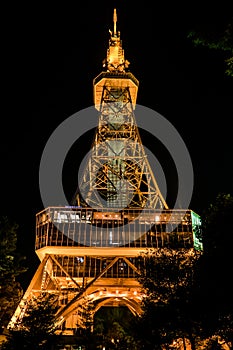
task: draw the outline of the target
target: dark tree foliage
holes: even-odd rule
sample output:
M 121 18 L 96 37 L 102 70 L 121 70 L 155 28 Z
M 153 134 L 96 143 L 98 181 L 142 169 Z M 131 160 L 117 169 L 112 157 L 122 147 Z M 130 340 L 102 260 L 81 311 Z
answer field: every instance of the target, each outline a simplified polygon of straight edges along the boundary
M 2 350 L 16 350 L 23 349 L 27 350 L 31 349 L 36 350 L 50 350 L 53 343 L 55 343 L 56 336 L 54 335 L 56 328 L 56 321 L 55 316 L 58 309 L 57 299 L 53 295 L 47 294 L 43 294 L 36 298 L 32 298 L 29 302 L 27 306 L 26 310 L 19 327 L 15 329 L 10 331 L 8 339 L 4 345 L 2 346 Z
M 233 198 L 231 194 L 219 193 L 215 199 L 203 213 L 203 237 L 204 251 L 202 271 L 203 271 L 203 309 L 205 310 L 206 326 L 205 328 L 209 335 L 217 334 L 221 336 L 228 342 L 233 343 L 233 304 L 232 300 L 233 292 L 232 280 L 233 272 L 233 257 L 232 253 L 233 241 L 233 227 L 232 223 L 233 211 Z
M 95 306 L 94 303 L 88 302 L 88 300 L 87 299 L 85 303 L 85 300 L 82 306 L 82 324 L 77 324 L 77 334 L 79 337 L 79 342 L 83 345 L 85 345 L 86 350 L 90 350 L 95 349 L 96 337 L 93 331 L 93 327 L 94 323 L 93 314 Z
M 191 39 L 195 46 L 201 46 L 206 47 L 210 49 L 218 50 L 224 54 L 224 58 L 226 66 L 225 73 L 229 76 L 233 77 L 233 17 L 230 22 L 226 24 L 224 28 L 217 32 L 212 29 L 206 30 L 193 30 L 188 34 L 188 38 L 192 38 Z
M 110 326 L 106 335 L 104 338 L 104 343 L 106 344 L 108 349 L 131 350 L 137 350 L 138 348 L 132 336 L 127 333 L 127 332 L 119 322 L 115 321 L 110 325 Z
M 203 219 L 204 242 L 204 247 L 205 253 L 210 256 L 214 256 L 218 255 L 224 256 L 232 250 L 233 238 L 233 227 L 232 223 L 233 205 L 233 196 L 229 194 L 219 193 L 216 197 L 213 203 L 210 204 L 208 208 L 204 211 L 202 215 Z
M 133 325 L 135 321 L 135 317 L 127 307 L 103 307 L 95 314 L 95 332 L 102 336 L 103 343 L 107 346 L 108 349 L 121 349 L 128 350 L 126 349 L 134 350 L 141 349 L 141 347 L 138 347 L 134 338 Z
M 17 280 L 18 276 L 23 273 L 27 270 L 23 264 L 25 258 L 17 252 L 17 236 L 18 226 L 16 223 L 12 223 L 7 217 L 1 217 L 0 220 L 0 323 L 1 327 L 6 327 L 18 304 L 22 296 L 23 292 L 20 284 Z
M 85 349 L 90 350 L 100 347 L 104 344 L 107 349 L 125 349 L 136 350 L 141 349 L 136 346 L 131 330 L 131 326 L 130 323 L 133 317 L 132 313 L 127 308 L 117 307 L 102 307 L 94 316 L 94 312 L 96 305 L 87 301 L 87 302 L 83 304 L 82 319 L 82 323 L 77 325 L 77 344 L 85 346 Z
M 145 267 L 144 274 L 138 278 L 145 291 L 146 296 L 143 302 L 143 314 L 138 325 L 138 335 L 143 328 L 141 335 L 142 344 L 148 349 L 154 349 L 168 346 L 175 339 L 180 338 L 189 340 L 195 349 L 195 343 L 194 339 L 200 332 L 201 325 L 200 320 L 199 298 L 200 294 L 198 279 L 199 273 L 199 260 L 201 253 L 190 250 L 189 252 L 182 250 L 161 249 L 155 252 L 148 252 L 145 258 Z
M 202 214 L 204 251 L 200 254 L 194 251 L 189 255 L 184 251 L 164 249 L 153 253 L 149 251 L 145 258 L 145 269 L 139 280 L 145 291 L 146 296 L 143 301 L 143 314 L 136 325 L 137 333 L 145 349 L 157 349 L 171 347 L 172 342 L 177 339 L 183 340 L 183 347 L 185 346 L 184 339 L 188 339 L 193 349 L 198 348 L 200 343 L 205 343 L 208 349 L 219 348 L 224 342 L 233 347 L 233 304 L 232 300 L 233 288 L 231 281 L 233 274 L 233 257 L 232 253 L 233 237 L 232 215 L 233 211 L 233 197 L 229 194 L 220 193 L 215 200 Z

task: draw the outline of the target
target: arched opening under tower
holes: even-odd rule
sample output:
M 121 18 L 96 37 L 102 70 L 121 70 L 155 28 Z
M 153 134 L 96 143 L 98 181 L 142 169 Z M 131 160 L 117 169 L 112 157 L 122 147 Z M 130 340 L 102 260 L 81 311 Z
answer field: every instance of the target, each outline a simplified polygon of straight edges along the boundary
M 138 318 L 142 313 L 141 304 L 142 294 L 140 288 L 125 288 L 121 287 L 117 288 L 113 287 L 96 289 L 96 287 L 81 296 L 78 300 L 74 300 L 69 303 L 57 313 L 57 324 L 60 325 L 59 329 L 68 329 L 72 330 L 72 333 L 76 333 L 85 329 L 92 324 L 91 328 L 93 328 L 96 323 L 100 326 L 100 320 L 94 322 L 101 308 L 107 310 L 110 308 L 123 308 L 126 312 L 132 318 Z
M 122 305 L 111 306 L 103 305 L 96 311 L 94 318 L 94 333 L 95 331 L 98 335 L 98 331 L 102 336 L 104 341 L 110 341 L 113 343 L 121 342 L 125 338 L 133 337 L 134 333 L 134 327 L 136 316 L 130 309 L 127 305 L 122 304 Z
M 140 316 L 142 312 L 141 306 L 140 305 L 137 301 L 132 298 L 120 297 L 121 298 L 115 297 L 107 297 L 109 298 L 100 299 L 96 305 L 94 312 L 96 314 L 98 313 L 101 308 L 127 308 L 128 311 L 134 316 Z

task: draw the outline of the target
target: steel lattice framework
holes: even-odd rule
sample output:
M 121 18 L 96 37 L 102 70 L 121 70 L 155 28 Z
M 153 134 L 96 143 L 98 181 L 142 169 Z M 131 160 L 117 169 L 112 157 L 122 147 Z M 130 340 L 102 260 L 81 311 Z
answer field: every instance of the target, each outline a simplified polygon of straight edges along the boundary
M 117 78 L 115 73 L 109 74 L 103 74 L 95 80 L 95 85 L 96 89 L 102 90 L 101 94 L 99 123 L 86 168 L 80 184 L 79 191 L 85 198 L 87 205 L 91 207 L 140 208 L 156 208 L 163 209 L 168 207 L 159 189 L 158 185 L 152 172 L 140 137 L 139 132 L 135 119 L 131 94 L 131 89 L 126 82 L 132 80 L 132 74 L 120 73 Z M 135 83 L 134 90 L 138 89 Z M 97 86 L 101 83 L 101 87 Z
M 111 34 L 103 71 L 94 80 L 94 104 L 99 113 L 99 122 L 83 175 L 75 195 L 75 202 L 69 207 L 47 207 L 36 215 L 36 252 L 41 262 L 10 322 L 9 328 L 19 325 L 30 298 L 45 292 L 57 294 L 60 308 L 56 317 L 62 334 L 74 334 L 78 324 L 82 324 L 83 311 L 90 302 L 93 306 L 93 314 L 102 306 L 116 306 L 125 305 L 135 314 L 140 314 L 141 310 L 140 304 L 143 294 L 137 278 L 143 265 L 143 258 L 141 254 L 149 249 L 156 250 L 161 248 L 182 249 L 202 249 L 201 236 L 201 221 L 199 216 L 191 210 L 170 210 L 160 191 L 144 150 L 134 116 L 139 83 L 132 73 L 128 71 L 129 62 L 125 59 L 119 32 L 116 31 L 116 12 L 114 9 L 114 30 Z

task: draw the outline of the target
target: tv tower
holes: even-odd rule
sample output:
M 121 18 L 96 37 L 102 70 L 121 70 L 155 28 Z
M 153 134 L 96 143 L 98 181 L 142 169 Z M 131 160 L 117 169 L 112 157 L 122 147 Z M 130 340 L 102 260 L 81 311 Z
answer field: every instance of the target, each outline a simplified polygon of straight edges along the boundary
M 139 82 L 129 70 L 129 61 L 125 59 L 120 33 L 117 29 L 117 14 L 114 8 L 113 21 L 113 29 L 110 33 L 109 45 L 102 72 L 93 80 L 94 105 L 98 113 L 98 123 L 93 142 L 73 203 L 69 206 L 46 207 L 36 215 L 36 228 L 35 251 L 40 260 L 40 264 L 12 318 L 9 327 L 16 327 L 23 315 L 31 297 L 46 293 L 58 294 L 60 307 L 57 316 L 57 321 L 61 334 L 74 335 L 78 324 L 82 324 L 83 308 L 91 302 L 94 307 L 94 313 L 104 306 L 127 306 L 135 316 L 141 313 L 142 290 L 137 278 L 142 267 L 142 253 L 149 249 L 156 250 L 167 247 L 175 249 L 203 249 L 199 238 L 201 223 L 200 217 L 190 209 L 169 209 L 153 173 L 141 140 L 134 113 L 136 105 Z

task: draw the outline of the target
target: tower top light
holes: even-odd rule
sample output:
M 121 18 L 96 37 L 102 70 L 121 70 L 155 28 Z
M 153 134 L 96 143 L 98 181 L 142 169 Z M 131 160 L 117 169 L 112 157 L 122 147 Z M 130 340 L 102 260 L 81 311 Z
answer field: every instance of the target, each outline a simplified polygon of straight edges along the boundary
M 136 78 L 128 69 L 130 62 L 124 58 L 124 51 L 122 47 L 122 42 L 120 38 L 120 31 L 117 31 L 117 14 L 116 9 L 114 9 L 113 16 L 113 22 L 114 26 L 113 31 L 109 30 L 110 36 L 109 42 L 109 46 L 107 50 L 107 55 L 103 62 L 103 70 L 93 81 L 94 102 L 96 110 L 100 110 L 103 94 L 103 90 L 108 86 L 116 90 L 123 89 L 129 89 L 130 94 L 133 107 L 135 110 L 139 82 Z
M 117 16 L 116 9 L 114 9 L 113 19 L 114 25 L 114 36 L 116 36 L 116 28 Z
M 127 69 L 129 65 L 129 61 L 125 60 L 124 53 L 124 51 L 122 47 L 122 42 L 120 38 L 120 31 L 117 31 L 116 25 L 117 23 L 117 14 L 116 9 L 114 9 L 113 16 L 113 21 L 114 25 L 113 32 L 109 30 L 110 34 L 109 47 L 107 51 L 107 57 L 103 62 L 103 67 L 109 72 L 125 72 L 125 69 Z

